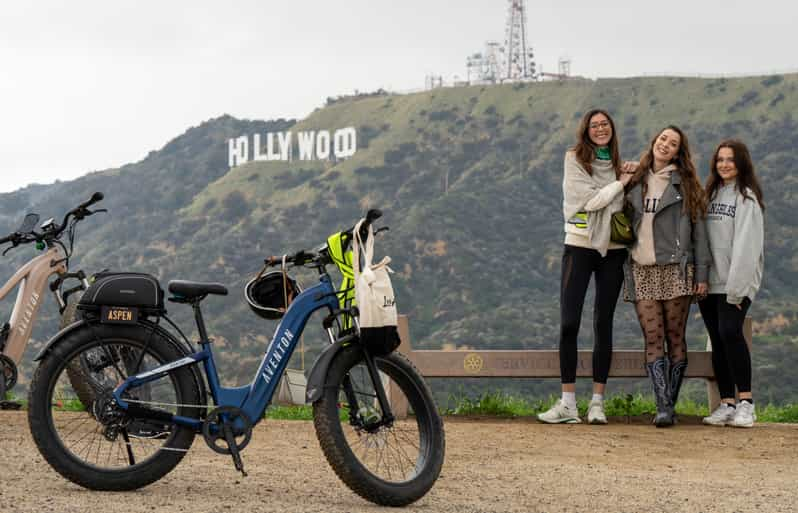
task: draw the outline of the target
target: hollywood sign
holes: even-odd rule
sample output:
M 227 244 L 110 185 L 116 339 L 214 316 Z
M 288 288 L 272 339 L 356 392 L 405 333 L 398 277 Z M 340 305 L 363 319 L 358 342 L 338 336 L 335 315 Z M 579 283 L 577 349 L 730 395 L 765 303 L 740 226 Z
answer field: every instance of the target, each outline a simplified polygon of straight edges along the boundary
M 357 132 L 353 126 L 332 131 L 327 130 L 309 131 L 301 131 L 296 133 L 296 144 L 298 151 L 294 152 L 294 139 L 292 131 L 269 133 L 265 133 L 265 146 L 260 134 L 255 134 L 250 137 L 244 136 L 228 139 L 228 163 L 231 168 L 252 161 L 291 161 L 297 158 L 301 160 L 318 160 L 343 159 L 353 156 L 357 150 Z

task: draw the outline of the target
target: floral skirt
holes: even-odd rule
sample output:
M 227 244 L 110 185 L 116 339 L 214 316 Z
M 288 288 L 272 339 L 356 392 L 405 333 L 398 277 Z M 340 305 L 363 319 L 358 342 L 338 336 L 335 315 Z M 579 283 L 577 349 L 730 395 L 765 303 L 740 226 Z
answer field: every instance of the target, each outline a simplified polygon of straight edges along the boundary
M 635 283 L 631 285 L 627 279 L 624 284 L 624 301 L 653 300 L 661 301 L 668 300 L 683 296 L 692 296 L 694 292 L 694 280 L 695 268 L 693 264 L 688 264 L 684 275 L 679 264 L 656 265 L 644 266 L 632 262 L 632 275 Z M 634 295 L 630 291 L 630 286 L 634 286 Z

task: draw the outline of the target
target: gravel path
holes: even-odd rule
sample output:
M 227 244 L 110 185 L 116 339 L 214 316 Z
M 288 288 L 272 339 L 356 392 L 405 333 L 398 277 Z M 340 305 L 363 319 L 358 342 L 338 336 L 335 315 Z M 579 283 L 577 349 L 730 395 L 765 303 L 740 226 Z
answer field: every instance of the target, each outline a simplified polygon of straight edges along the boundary
M 573 511 L 610 512 L 687 511 L 706 512 L 798 511 L 798 425 L 761 424 L 750 430 L 683 425 L 665 430 L 642 424 L 613 423 L 607 426 L 550 426 L 524 421 L 446 419 L 447 453 L 443 473 L 431 493 L 406 510 L 425 512 L 569 512 Z M 161 481 L 136 492 L 116 493 L 90 492 L 66 481 L 49 468 L 31 442 L 24 411 L 0 413 L 0 511 L 5 512 L 199 512 L 251 511 L 256 512 L 366 512 L 384 510 L 360 499 L 339 482 L 320 451 L 311 422 L 287 421 L 265 421 L 256 428 L 252 443 L 242 455 L 250 477 L 241 478 L 227 458 L 210 451 L 199 438 L 184 461 Z

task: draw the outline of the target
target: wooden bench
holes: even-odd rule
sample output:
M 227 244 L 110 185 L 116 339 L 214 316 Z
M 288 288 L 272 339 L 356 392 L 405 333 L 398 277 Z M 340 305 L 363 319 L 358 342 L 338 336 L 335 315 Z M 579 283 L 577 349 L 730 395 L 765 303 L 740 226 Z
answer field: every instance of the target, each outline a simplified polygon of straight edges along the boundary
M 400 314 L 398 321 L 399 334 L 402 341 L 398 351 L 407 356 L 425 378 L 560 378 L 559 350 L 418 350 L 412 348 L 407 317 Z M 688 364 L 686 377 L 707 379 L 708 402 L 712 410 L 718 405 L 719 399 L 713 371 L 711 345 L 707 342 L 707 350 L 688 350 Z M 609 377 L 643 378 L 647 376 L 645 365 L 645 352 L 641 350 L 618 349 L 613 351 Z M 592 377 L 592 351 L 579 350 L 577 365 L 577 377 Z M 751 318 L 745 320 L 745 336 L 751 348 Z M 406 412 L 407 405 L 396 401 L 391 401 L 398 415 Z M 396 397 L 397 393 L 391 393 L 391 397 Z

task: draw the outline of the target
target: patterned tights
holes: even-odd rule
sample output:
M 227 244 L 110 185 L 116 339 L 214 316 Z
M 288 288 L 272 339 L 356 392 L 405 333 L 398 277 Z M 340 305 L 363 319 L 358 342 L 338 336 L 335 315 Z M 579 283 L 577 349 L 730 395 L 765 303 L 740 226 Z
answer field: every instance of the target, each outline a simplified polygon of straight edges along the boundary
M 636 302 L 635 306 L 641 328 L 643 332 L 646 344 L 646 362 L 651 363 L 665 355 L 665 345 L 667 341 L 667 352 L 672 363 L 686 360 L 687 347 L 685 335 L 686 324 L 690 310 L 691 296 L 683 296 L 672 299 L 662 301 L 652 300 L 641 300 Z

